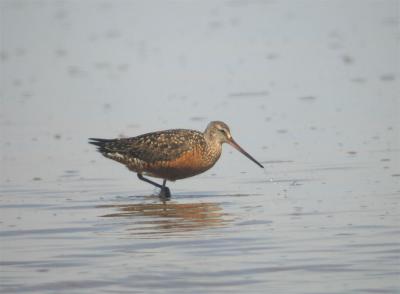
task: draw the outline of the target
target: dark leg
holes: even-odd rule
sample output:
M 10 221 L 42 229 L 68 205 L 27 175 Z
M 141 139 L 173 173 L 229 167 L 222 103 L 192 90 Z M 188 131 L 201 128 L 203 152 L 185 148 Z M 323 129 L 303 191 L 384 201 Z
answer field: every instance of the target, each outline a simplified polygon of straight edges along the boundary
M 153 185 L 157 187 L 162 189 L 163 187 L 163 186 L 146 178 L 144 178 L 142 174 L 138 173 L 137 175 L 140 180 L 144 181 Z
M 168 187 L 166 187 L 166 181 L 168 181 L 164 179 L 163 182 L 159 196 L 162 198 L 170 198 L 171 196 L 171 195 L 170 191 Z
M 170 195 L 171 197 L 170 191 L 168 187 L 166 187 L 166 182 L 165 178 L 163 181 L 163 185 L 161 185 L 148 179 L 144 177 L 143 176 L 142 174 L 138 173 L 137 175 L 139 179 L 155 186 L 161 189 L 160 193 L 160 197 L 165 198 L 170 198 Z

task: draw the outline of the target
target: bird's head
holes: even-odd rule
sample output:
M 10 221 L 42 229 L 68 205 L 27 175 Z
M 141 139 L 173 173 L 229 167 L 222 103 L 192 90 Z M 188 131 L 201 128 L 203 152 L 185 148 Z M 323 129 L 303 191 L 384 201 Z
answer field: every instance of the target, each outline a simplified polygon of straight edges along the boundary
M 263 168 L 263 166 L 257 161 L 239 145 L 236 143 L 232 136 L 229 128 L 228 125 L 221 121 L 213 121 L 208 124 L 208 125 L 204 133 L 207 138 L 212 142 L 216 142 L 222 145 L 223 143 L 227 143 L 232 146 L 240 152 L 259 166 Z

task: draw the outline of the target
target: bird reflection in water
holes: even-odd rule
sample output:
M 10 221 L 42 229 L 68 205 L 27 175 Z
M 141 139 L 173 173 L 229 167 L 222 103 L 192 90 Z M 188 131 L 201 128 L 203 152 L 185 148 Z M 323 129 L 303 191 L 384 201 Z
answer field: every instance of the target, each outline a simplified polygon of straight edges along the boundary
M 139 235 L 156 235 L 174 234 L 178 233 L 220 227 L 225 226 L 229 221 L 227 218 L 228 216 L 217 203 L 180 203 L 167 201 L 156 203 L 141 203 L 137 204 L 105 205 L 99 207 L 101 208 L 116 208 L 117 212 L 104 215 L 101 217 L 112 218 L 117 218 L 132 219 L 134 222 L 129 222 L 127 230 L 130 234 Z

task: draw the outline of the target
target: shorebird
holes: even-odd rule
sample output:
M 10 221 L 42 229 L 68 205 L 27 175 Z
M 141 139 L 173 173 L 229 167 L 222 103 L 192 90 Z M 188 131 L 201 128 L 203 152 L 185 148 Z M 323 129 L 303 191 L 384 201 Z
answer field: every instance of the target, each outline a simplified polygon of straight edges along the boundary
M 229 128 L 224 122 L 218 121 L 211 121 L 203 133 L 195 130 L 181 129 L 176 129 L 160 131 L 145 134 L 134 137 L 113 139 L 90 138 L 89 143 L 97 146 L 100 153 L 106 157 L 124 164 L 131 171 L 136 172 L 139 179 L 160 188 L 160 197 L 164 197 L 169 198 L 171 194 L 169 189 L 166 185 L 167 180 L 174 181 L 190 177 L 204 172 L 212 167 L 216 163 L 220 156 L 222 151 L 222 144 L 227 143 L 235 148 L 263 169 L 264 167 L 248 153 L 234 141 Z M 162 185 L 142 176 L 145 175 L 163 179 Z

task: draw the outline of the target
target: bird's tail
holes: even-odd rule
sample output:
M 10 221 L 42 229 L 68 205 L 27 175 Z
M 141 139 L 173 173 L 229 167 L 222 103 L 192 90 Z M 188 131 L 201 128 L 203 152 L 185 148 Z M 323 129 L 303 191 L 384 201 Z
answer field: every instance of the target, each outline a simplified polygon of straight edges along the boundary
M 89 138 L 89 144 L 92 144 L 100 147 L 105 145 L 109 142 L 113 141 L 113 139 L 109 139 L 95 138 Z
M 108 145 L 114 141 L 116 140 L 112 139 L 109 139 L 93 138 L 89 138 L 89 144 L 90 144 L 94 145 L 98 147 L 98 151 L 102 152 L 102 153 L 106 151 Z
M 106 157 L 122 163 L 125 164 L 127 159 L 125 155 L 125 151 L 121 147 L 120 143 L 120 139 L 109 139 L 93 138 L 89 138 L 89 143 L 93 145 L 97 146 L 97 150 L 104 156 Z

